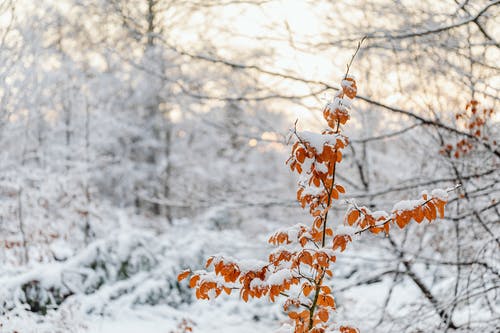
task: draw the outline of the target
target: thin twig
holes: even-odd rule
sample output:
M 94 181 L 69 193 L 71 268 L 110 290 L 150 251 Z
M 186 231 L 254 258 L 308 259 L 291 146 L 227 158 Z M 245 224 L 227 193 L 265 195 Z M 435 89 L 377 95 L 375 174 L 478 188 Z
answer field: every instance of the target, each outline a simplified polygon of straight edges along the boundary
M 364 232 L 373 228 L 378 228 L 382 227 L 388 223 L 392 222 L 394 218 L 395 217 L 391 217 L 381 223 L 369 226 L 363 229 L 359 230 L 354 233 L 355 235 L 360 234 Z M 450 192 L 454 191 L 463 185 L 457 184 L 456 186 L 447 190 L 446 192 L 450 193 Z M 423 206 L 435 198 L 429 198 L 419 205 L 421 207 Z M 366 216 L 365 212 L 364 214 L 355 204 L 356 209 L 361 213 Z
M 354 53 L 351 58 L 351 59 L 347 65 L 347 71 L 346 69 L 345 79 L 347 79 L 349 72 L 351 66 L 356 56 L 360 49 L 362 44 L 367 37 L 368 36 L 365 36 L 358 42 L 357 47 Z

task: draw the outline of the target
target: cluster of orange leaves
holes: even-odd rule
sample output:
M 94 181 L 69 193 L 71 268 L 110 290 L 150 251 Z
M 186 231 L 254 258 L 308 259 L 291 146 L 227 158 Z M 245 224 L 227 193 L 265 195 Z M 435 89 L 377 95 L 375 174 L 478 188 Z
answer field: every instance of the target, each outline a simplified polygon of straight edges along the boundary
M 331 105 L 327 105 L 323 111 L 323 115 L 328 124 L 331 129 L 335 128 L 338 124 L 343 125 L 349 120 L 349 107 L 345 105 L 335 105 L 332 108 Z M 346 98 L 351 100 L 354 99 L 357 93 L 357 87 L 354 78 L 346 76 L 341 85 L 341 90 L 337 93 L 337 97 Z
M 359 232 L 368 231 L 377 234 L 383 231 L 388 235 L 392 223 L 398 225 L 401 229 L 407 226 L 412 219 L 419 224 L 425 219 L 430 222 L 438 218 L 438 213 L 440 218 L 444 218 L 444 209 L 447 201 L 440 196 L 430 196 L 424 193 L 421 200 L 415 201 L 412 208 L 400 210 L 396 209 L 389 214 L 378 214 L 375 217 L 372 212 L 365 207 L 352 207 L 346 215 L 346 223 L 351 226 L 356 226 L 360 228 Z
M 297 199 L 303 208 L 308 207 L 313 220 L 311 225 L 298 224 L 286 230 L 278 231 L 270 237 L 268 242 L 277 248 L 269 255 L 267 262 L 251 265 L 222 257 L 211 257 L 207 260 L 206 268 L 213 267 L 213 272 L 187 270 L 178 275 L 179 281 L 189 277 L 189 286 L 196 289 L 196 298 L 201 299 L 210 299 L 218 296 L 223 292 L 230 294 L 233 289 L 239 290 L 240 296 L 245 302 L 250 298 L 258 298 L 267 296 L 272 303 L 280 296 L 286 297 L 283 307 L 294 327 L 294 333 L 322 333 L 335 331 L 342 333 L 355 333 L 359 331 L 352 327 L 335 325 L 330 318 L 336 307 L 330 288 L 325 283 L 326 277 L 333 277 L 332 266 L 336 259 L 336 254 L 345 250 L 353 235 L 339 232 L 327 226 L 328 213 L 335 200 L 347 191 L 335 181 L 336 165 L 342 161 L 342 150 L 348 143 L 348 138 L 341 134 L 341 126 L 348 121 L 351 102 L 356 95 L 357 89 L 355 79 L 346 75 L 333 101 L 324 108 L 323 114 L 329 128 L 319 134 L 293 131 L 297 139 L 292 148 L 291 156 L 287 162 L 292 170 L 302 175 L 297 192 Z M 376 216 L 367 209 L 355 206 L 349 210 L 345 216 L 345 225 L 357 229 L 359 233 L 368 230 L 374 233 L 382 231 L 389 232 L 390 225 L 395 223 L 402 228 L 413 219 L 419 223 L 425 218 L 432 222 L 437 216 L 437 211 L 442 218 L 446 201 L 438 196 L 424 197 L 409 209 L 397 210 L 383 216 Z
M 489 141 L 489 137 L 486 135 L 485 130 L 489 119 L 491 119 L 494 113 L 494 108 L 483 108 L 479 109 L 479 102 L 475 100 L 472 100 L 466 104 L 465 110 L 456 114 L 455 117 L 457 121 L 462 121 L 463 125 L 470 135 L 478 139 Z M 474 149 L 474 143 L 468 138 L 463 138 L 452 144 L 446 144 L 440 151 L 441 154 L 458 158 L 467 154 Z M 496 141 L 492 141 L 493 145 L 497 145 Z

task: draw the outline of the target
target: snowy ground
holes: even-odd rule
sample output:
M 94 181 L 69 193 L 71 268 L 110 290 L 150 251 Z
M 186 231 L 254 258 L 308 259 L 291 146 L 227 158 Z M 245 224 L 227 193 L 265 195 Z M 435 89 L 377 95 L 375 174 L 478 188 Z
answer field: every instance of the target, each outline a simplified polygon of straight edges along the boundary
M 65 261 L 38 264 L 20 268 L 11 267 L 0 271 L 0 296 L 14 311 L 0 320 L 3 326 L 1 332 L 43 333 L 54 332 L 125 333 L 129 332 L 162 333 L 174 332 L 181 321 L 186 319 L 193 323 L 194 332 L 266 332 L 271 327 L 277 330 L 285 321 L 280 304 L 269 304 L 264 300 L 252 300 L 247 303 L 242 302 L 236 294 L 208 301 L 196 301 L 185 285 L 177 286 L 176 274 L 186 267 L 201 268 L 206 257 L 213 254 L 224 253 L 241 258 L 262 258 L 266 252 L 260 245 L 265 244 L 269 233 L 257 230 L 273 230 L 274 224 L 264 220 L 255 219 L 236 228 L 224 224 L 220 208 L 210 210 L 194 219 L 176 221 L 172 227 L 154 231 L 150 222 L 140 221 L 137 216 L 129 216 L 122 212 L 117 213 L 117 229 L 106 236 L 91 243 L 83 250 L 73 253 L 68 245 L 61 244 L 57 245 L 58 256 L 69 256 Z M 25 285 L 37 281 L 37 288 L 31 289 L 31 293 L 38 293 L 35 298 L 41 303 L 48 301 L 54 303 L 57 295 L 71 293 L 56 310 L 49 304 L 45 317 L 25 310 Z M 366 301 L 367 290 L 360 289 Z M 346 301 L 356 296 L 345 294 Z M 124 262 L 128 263 L 124 269 Z
M 279 223 L 256 216 L 236 225 L 231 222 L 234 216 L 225 212 L 225 207 L 216 207 L 190 219 L 176 220 L 173 226 L 165 226 L 164 221 L 137 216 L 121 210 L 115 212 L 115 227 L 79 251 L 74 251 L 69 244 L 59 243 L 54 248 L 56 256 L 66 260 L 39 263 L 21 267 L 5 266 L 0 269 L 0 296 L 4 309 L 12 310 L 0 319 L 0 333 L 55 333 L 59 332 L 92 333 L 181 333 L 176 328 L 185 318 L 193 323 L 193 332 L 211 333 L 216 332 L 272 332 L 287 322 L 279 304 L 268 304 L 266 300 L 252 300 L 246 303 L 240 300 L 237 293 L 209 301 L 197 301 L 184 282 L 179 285 L 175 276 L 185 268 L 199 269 L 203 267 L 205 259 L 210 255 L 227 254 L 234 257 L 260 259 L 264 258 L 268 249 L 262 247 L 271 232 L 278 227 Z M 374 242 L 383 238 L 367 237 L 339 256 L 331 286 L 337 303 L 336 322 L 349 324 L 353 323 L 364 332 L 380 332 L 396 330 L 408 320 L 426 301 L 414 284 L 407 280 L 399 281 L 392 291 L 391 302 L 384 306 L 388 292 L 396 280 L 393 275 L 379 275 L 393 258 Z M 422 329 L 436 322 L 436 313 L 431 309 L 419 313 Z M 419 275 L 431 286 L 432 277 L 426 267 L 415 265 Z M 41 304 L 47 304 L 44 316 L 28 311 L 27 302 L 40 312 Z M 380 317 L 389 318 L 390 326 L 382 326 L 374 330 Z M 445 281 L 433 291 L 447 290 L 451 287 Z M 57 307 L 58 297 L 65 297 L 64 302 Z
M 104 238 L 97 240 L 65 261 L 39 264 L 21 268 L 9 268 L 0 270 L 0 296 L 13 311 L 0 320 L 2 327 L 1 332 L 54 332 L 58 330 L 76 332 L 165 332 L 174 332 L 178 324 L 184 319 L 192 320 L 195 331 L 202 332 L 253 332 L 269 326 L 270 320 L 276 324 L 282 316 L 278 306 L 271 307 L 264 302 L 243 303 L 234 295 L 208 302 L 197 302 L 192 295 L 191 290 L 177 285 L 176 276 L 182 269 L 189 267 L 196 269 L 202 267 L 204 259 L 210 254 L 229 253 L 242 257 L 253 257 L 257 252 L 259 243 L 252 242 L 247 230 L 217 227 L 217 208 L 193 220 L 176 221 L 173 227 L 154 232 L 150 226 L 130 220 L 123 212 L 117 215 L 120 220 L 118 229 Z M 57 295 L 71 293 L 58 309 L 53 310 L 49 304 L 45 317 L 23 310 L 24 293 L 26 284 L 35 282 L 37 287 L 32 289 L 32 293 L 38 293 L 35 298 L 41 303 L 46 301 L 54 303 Z M 60 244 L 57 249 L 60 255 L 71 253 L 71 249 Z M 255 236 L 260 241 L 265 242 L 265 235 Z

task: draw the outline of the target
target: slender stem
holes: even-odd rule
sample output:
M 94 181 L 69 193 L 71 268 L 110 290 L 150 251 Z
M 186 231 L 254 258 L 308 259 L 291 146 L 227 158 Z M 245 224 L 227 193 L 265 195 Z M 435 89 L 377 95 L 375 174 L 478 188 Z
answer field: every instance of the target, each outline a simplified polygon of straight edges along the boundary
M 323 181 L 323 186 L 328 195 L 327 205 L 325 214 L 323 220 L 323 224 L 322 239 L 321 248 L 324 248 L 326 243 L 326 236 L 328 213 L 331 206 L 332 198 L 332 192 L 335 185 L 336 166 L 337 162 L 336 159 L 333 165 L 332 181 L 329 189 Z M 313 319 L 315 311 L 317 307 L 317 303 L 322 284 L 323 279 L 327 268 L 321 268 L 319 275 L 318 273 L 319 278 L 316 284 L 315 292 L 313 302 L 310 308 L 309 313 L 309 330 L 313 329 Z M 346 79 L 348 76 L 349 70 L 357 54 L 361 47 L 361 45 L 366 38 L 366 35 L 358 44 L 356 50 L 347 66 L 345 77 Z M 340 131 L 340 121 L 337 119 L 335 132 L 337 135 Z M 335 159 L 337 154 L 338 148 L 335 151 Z
M 345 80 L 348 76 L 348 74 L 351 66 L 357 54 L 360 49 L 362 44 L 367 37 L 368 36 L 364 36 L 358 43 L 356 50 L 347 66 L 346 74 L 345 75 Z
M 328 214 L 330 206 L 331 206 L 332 196 L 331 196 L 335 182 L 336 164 L 338 163 L 334 162 L 333 167 L 333 172 L 332 181 L 331 185 L 329 189 L 325 188 L 326 191 L 327 189 L 328 197 L 328 202 L 327 208 L 324 219 L 323 220 L 323 228 L 322 239 L 322 243 L 321 247 L 324 247 L 326 242 L 326 229 Z M 337 150 L 334 151 L 337 152 Z
M 331 207 L 332 195 L 333 188 L 335 184 L 336 166 L 337 162 L 335 161 L 333 165 L 332 182 L 329 189 L 323 184 L 324 188 L 328 194 L 327 208 L 323 220 L 323 227 L 321 248 L 324 248 L 326 243 L 326 233 L 327 223 L 329 208 Z M 313 319 L 316 308 L 319 295 L 321 288 L 326 268 L 322 268 L 320 273 L 318 282 L 314 284 L 316 284 L 315 292 L 313 302 L 310 308 L 309 315 L 309 330 L 313 328 Z M 340 125 L 337 119 L 336 129 L 336 133 L 338 133 L 340 129 Z M 335 157 L 337 151 L 335 149 Z

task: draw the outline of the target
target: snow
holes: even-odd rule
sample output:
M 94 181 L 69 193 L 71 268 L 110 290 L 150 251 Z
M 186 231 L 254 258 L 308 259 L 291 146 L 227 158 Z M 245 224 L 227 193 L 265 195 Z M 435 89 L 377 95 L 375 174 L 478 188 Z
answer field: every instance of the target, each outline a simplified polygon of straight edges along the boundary
M 422 200 L 403 200 L 394 204 L 393 208 L 392 209 L 393 212 L 402 211 L 411 210 L 423 204 L 424 201 Z
M 417 199 L 419 200 L 403 200 L 398 202 L 393 206 L 392 211 L 395 212 L 399 211 L 412 210 L 417 207 L 423 205 L 426 201 L 422 199 Z M 448 201 L 448 194 L 447 190 L 439 189 L 433 189 L 431 192 L 431 197 L 434 198 L 444 201 Z M 426 195 L 427 192 L 422 193 Z
M 301 131 L 296 134 L 303 140 L 309 143 L 316 151 L 319 155 L 323 152 L 323 148 L 325 144 L 333 146 L 335 145 L 338 139 L 345 143 L 344 137 L 340 134 L 324 134 L 307 131 Z
M 337 41 L 375 31 L 376 53 L 365 42 L 350 69 L 363 74 L 358 83 L 365 93 L 354 101 L 356 110 L 341 131 L 349 135 L 353 144 L 336 169 L 336 180 L 345 185 L 347 192 L 371 209 L 388 209 L 401 198 L 410 198 L 427 185 L 448 187 L 459 180 L 468 196 L 463 198 L 452 188 L 427 192 L 428 199 L 449 200 L 444 219 L 423 226 L 411 222 L 403 232 L 393 227 L 390 234 L 398 251 L 382 235 L 364 233 L 343 252 L 331 250 L 331 236 L 324 252 L 337 257 L 332 278 L 324 279 L 332 288 L 339 310 L 331 316 L 334 322 L 359 325 L 362 332 L 439 332 L 444 328 L 438 314 L 412 280 L 398 271 L 403 257 L 455 323 L 475 332 L 497 332 L 498 306 L 492 302 L 498 295 L 498 200 L 500 192 L 498 162 L 498 111 L 484 126 L 470 153 L 453 159 L 439 153 L 438 141 L 454 145 L 471 133 L 453 118 L 469 96 L 467 82 L 478 79 L 478 95 L 489 105 L 496 95 L 493 44 L 476 29 L 439 29 L 467 22 L 468 11 L 489 28 L 494 4 L 466 3 L 459 13 L 453 0 L 425 9 L 427 2 L 407 1 L 396 7 L 393 1 L 381 1 L 375 12 L 363 2 L 299 1 L 282 2 L 267 1 L 258 7 L 248 1 L 211 1 L 218 6 L 204 6 L 204 0 L 186 8 L 185 1 L 159 1 L 154 29 L 154 42 L 145 44 L 144 25 L 148 8 L 143 1 L 116 2 L 67 0 L 53 1 L 14 0 L 0 2 L 0 147 L 0 333 L 145 332 L 172 333 L 183 318 L 194 321 L 194 332 L 271 332 L 289 320 L 281 309 L 281 297 L 274 305 L 263 299 L 241 302 L 237 291 L 206 302 L 197 300 L 187 281 L 177 282 L 177 273 L 189 268 L 198 273 L 212 254 L 238 262 L 242 271 L 259 270 L 267 261 L 269 253 L 302 249 L 296 242 L 274 248 L 264 236 L 282 230 L 295 242 L 301 229 L 313 221 L 307 209 L 301 210 L 295 199 L 296 184 L 283 165 L 291 150 L 281 135 L 299 116 L 298 123 L 314 129 L 296 133 L 321 153 L 324 146 L 348 141 L 343 135 L 315 133 L 325 126 L 315 95 L 337 81 L 354 51 L 355 43 Z M 478 46 L 476 78 L 468 77 L 470 61 L 458 59 L 452 46 L 467 44 L 469 40 Z M 335 235 L 353 235 L 356 229 L 342 225 L 346 207 L 336 200 L 328 216 Z M 336 44 L 329 52 L 302 52 L 282 43 L 284 21 L 293 35 L 293 46 Z M 419 25 L 428 25 L 437 38 L 386 39 L 392 33 L 401 36 Z M 291 276 L 290 262 L 268 270 L 266 283 L 280 283 Z M 339 89 L 326 107 L 347 113 L 352 103 Z M 399 109 L 432 120 L 437 119 L 444 127 L 424 126 L 400 114 Z M 397 211 L 412 209 L 425 200 L 403 200 L 392 208 Z M 426 53 L 434 58 L 414 67 L 414 55 Z M 302 183 L 305 194 L 318 195 L 322 189 Z M 201 278 L 221 282 L 222 277 L 209 273 Z M 372 212 L 376 220 L 390 217 L 383 211 Z M 123 13 L 127 18 L 136 34 L 123 25 Z M 305 160 L 303 174 L 310 170 L 312 159 Z M 316 170 L 326 172 L 325 164 L 316 164 Z M 318 251 L 310 241 L 305 250 Z M 344 78 L 341 88 L 353 84 Z M 284 324 L 282 332 L 293 331 Z
M 60 240 L 57 240 L 50 245 L 50 248 L 54 256 L 57 260 L 65 260 L 73 256 L 74 252 L 66 243 Z
M 357 228 L 351 226 L 345 225 L 338 225 L 340 226 L 336 226 L 333 231 L 334 235 L 354 235 L 357 230 Z
M 135 333 L 139 332 L 148 333 L 168 333 L 174 330 L 184 317 L 194 322 L 193 326 L 194 332 L 219 333 L 230 333 L 234 332 L 251 333 L 258 331 L 266 332 L 266 323 L 256 322 L 234 311 L 233 305 L 226 307 L 215 306 L 208 304 L 204 304 L 205 306 L 194 307 L 190 313 L 160 307 L 159 309 L 146 308 L 142 309 L 136 313 L 132 313 L 119 315 L 112 318 L 101 318 L 99 317 L 89 318 L 87 333 Z M 242 325 L 242 320 L 245 320 L 245 325 Z
M 434 189 L 431 191 L 431 195 L 434 199 L 435 198 L 439 199 L 443 201 L 448 201 L 448 193 L 446 190 L 440 189 Z
M 281 285 L 285 281 L 290 280 L 294 276 L 291 270 L 287 268 L 279 268 L 275 271 L 267 274 L 265 280 L 253 279 L 250 285 L 251 288 L 262 287 L 266 287 L 276 285 Z
M 387 212 L 378 210 L 380 211 L 377 211 L 371 212 L 371 215 L 377 220 L 381 219 L 385 219 L 389 218 L 389 214 Z
M 267 265 L 267 262 L 261 260 L 251 259 L 243 259 L 237 261 L 238 265 L 238 266 L 242 272 L 255 271 L 260 271 L 263 267 Z
M 351 80 L 347 80 L 345 79 L 341 81 L 341 87 L 350 87 L 354 84 L 353 83 Z M 353 77 L 349 77 L 349 78 L 354 79 Z
M 212 230 L 206 222 L 206 216 L 202 216 L 203 223 L 176 223 L 177 231 L 183 231 L 187 237 L 181 238 L 169 233 L 153 237 L 149 230 L 129 226 L 116 233 L 96 241 L 83 251 L 63 262 L 46 263 L 25 269 L 24 272 L 8 271 L 0 271 L 0 297 L 4 302 L 3 307 L 18 304 L 16 311 L 20 311 L 24 295 L 21 286 L 27 282 L 36 280 L 43 289 L 43 294 L 50 298 L 53 288 L 62 288 L 60 292 L 67 292 L 66 284 L 75 295 L 69 297 L 57 311 L 49 310 L 49 314 L 43 318 L 33 313 L 29 318 L 22 312 L 23 321 L 13 317 L 5 321 L 5 316 L 0 322 L 5 329 L 20 330 L 28 333 L 51 332 L 55 324 L 62 325 L 63 321 L 60 316 L 66 312 L 68 324 L 67 331 L 82 332 L 130 332 L 142 327 L 141 332 L 170 332 L 183 317 L 192 318 L 198 327 L 203 327 L 203 332 L 231 332 L 240 325 L 243 319 L 247 324 L 240 331 L 246 332 L 271 326 L 263 323 L 269 320 L 268 305 L 262 304 L 257 308 L 239 301 L 237 296 L 226 296 L 228 300 L 216 301 L 217 307 L 205 302 L 194 302 L 189 306 L 186 299 L 191 290 L 172 288 L 170 281 L 175 281 L 180 268 L 189 262 L 195 268 L 199 251 L 210 247 L 216 252 L 215 246 L 221 250 L 233 246 L 226 243 L 226 238 L 241 243 L 247 236 L 239 231 L 226 231 Z M 242 261 L 242 268 L 249 271 L 258 268 L 265 262 L 255 259 Z M 104 270 L 99 272 L 89 267 L 97 258 L 106 258 Z M 236 253 L 237 257 L 255 255 L 255 248 Z M 126 275 L 120 274 L 124 260 L 129 262 Z M 252 315 L 261 318 L 260 322 L 253 322 Z M 187 252 L 179 250 L 187 246 L 192 250 Z M 220 318 L 219 323 L 212 322 L 214 317 Z M 71 313 L 63 311 L 71 305 Z M 199 239 L 198 234 L 204 234 L 203 238 Z M 150 264 L 146 264 L 145 260 L 149 260 Z
M 268 276 L 266 276 L 265 284 L 270 286 L 275 285 L 279 285 L 283 284 L 284 281 L 289 280 L 293 277 L 291 270 L 287 269 L 282 269 L 275 272 L 274 272 Z
M 314 186 L 310 186 L 307 184 L 303 186 L 304 190 L 302 193 L 302 196 L 307 195 L 317 196 L 321 194 L 324 190 L 323 188 Z
M 352 106 L 352 100 L 346 97 L 343 97 L 335 96 L 332 102 L 329 102 L 326 107 L 327 108 L 331 111 L 333 111 L 338 110 L 342 112 L 347 113 L 348 111 Z
M 314 166 L 316 170 L 323 173 L 327 173 L 328 171 L 328 166 L 326 164 L 322 163 L 314 163 Z
M 304 224 L 302 223 L 298 223 L 294 225 L 286 228 L 281 228 L 272 233 L 274 234 L 273 235 L 277 233 L 285 233 L 287 234 L 290 241 L 297 241 L 298 239 L 299 232 L 303 229 L 307 228 L 308 227 Z

